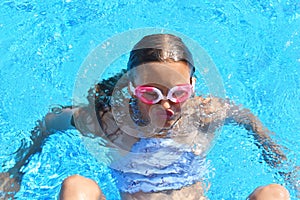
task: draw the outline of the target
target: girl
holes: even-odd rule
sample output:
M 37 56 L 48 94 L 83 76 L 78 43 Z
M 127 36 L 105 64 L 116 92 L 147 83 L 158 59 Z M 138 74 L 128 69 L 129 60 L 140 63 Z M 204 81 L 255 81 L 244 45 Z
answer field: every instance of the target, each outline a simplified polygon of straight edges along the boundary
M 95 89 L 90 91 L 89 100 L 89 105 L 85 107 L 64 107 L 60 113 L 49 113 L 36 131 L 36 137 L 32 136 L 37 145 L 45 137 L 56 130 L 63 130 L 75 128 L 85 135 L 93 134 L 93 137 L 102 137 L 107 141 L 107 145 L 119 152 L 119 156 L 115 158 L 111 165 L 122 199 L 154 199 L 171 199 L 178 200 L 185 199 L 194 200 L 205 199 L 203 179 L 207 171 L 207 165 L 205 161 L 205 154 L 209 149 L 215 137 L 215 132 L 225 123 L 233 122 L 244 127 L 253 133 L 255 138 L 264 149 L 266 161 L 273 166 L 286 159 L 276 144 L 271 141 L 268 129 L 263 126 L 259 119 L 248 110 L 240 107 L 227 100 L 215 98 L 206 98 L 194 95 L 194 87 L 196 80 L 194 76 L 195 69 L 192 55 L 180 38 L 169 34 L 154 34 L 145 37 L 135 45 L 130 54 L 127 70 L 115 76 L 96 85 Z M 60 199 L 105 199 L 100 189 L 94 181 L 74 174 L 63 182 L 60 194 Z M 277 199 L 288 199 L 290 194 L 280 185 L 270 185 L 258 189 L 249 196 L 250 199 L 274 199 L 274 193 Z M 115 91 L 120 91 L 126 87 L 130 97 L 126 98 Z M 30 154 L 35 152 L 31 149 Z

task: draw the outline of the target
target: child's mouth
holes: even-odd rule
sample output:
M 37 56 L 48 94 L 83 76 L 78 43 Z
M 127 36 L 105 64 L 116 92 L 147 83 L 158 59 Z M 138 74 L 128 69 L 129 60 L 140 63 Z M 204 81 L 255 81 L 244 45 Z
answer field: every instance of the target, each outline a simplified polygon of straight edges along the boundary
M 175 115 L 174 111 L 170 109 L 165 110 L 159 111 L 156 113 L 159 118 L 163 119 L 169 121 L 167 120 L 172 120 L 172 119 Z

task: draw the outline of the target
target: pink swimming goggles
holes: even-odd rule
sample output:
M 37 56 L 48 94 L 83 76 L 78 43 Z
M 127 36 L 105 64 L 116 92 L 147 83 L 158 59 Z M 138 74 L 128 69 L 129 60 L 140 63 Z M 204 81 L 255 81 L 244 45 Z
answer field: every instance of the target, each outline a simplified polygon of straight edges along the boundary
M 159 89 L 155 87 L 149 86 L 143 86 L 145 85 L 134 87 L 131 82 L 129 86 L 132 93 L 138 97 L 143 103 L 150 105 L 156 104 L 162 100 L 169 100 L 174 103 L 181 103 L 187 100 L 192 94 L 192 92 L 193 86 L 189 84 L 183 84 L 177 85 L 169 90 L 168 95 L 165 97 Z

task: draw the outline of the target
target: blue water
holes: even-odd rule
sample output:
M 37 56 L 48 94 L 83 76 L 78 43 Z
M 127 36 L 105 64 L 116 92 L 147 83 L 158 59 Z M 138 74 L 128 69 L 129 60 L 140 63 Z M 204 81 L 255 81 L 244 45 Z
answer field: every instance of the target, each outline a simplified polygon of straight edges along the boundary
M 137 28 L 152 27 L 164 28 L 179 32 L 196 41 L 207 51 L 214 61 L 221 74 L 226 91 L 226 96 L 252 110 L 270 130 L 277 133 L 271 137 L 279 144 L 283 145 L 290 162 L 289 166 L 299 165 L 300 141 L 298 126 L 300 122 L 300 44 L 300 1 L 232 1 L 224 3 L 220 1 L 187 1 L 183 3 L 175 0 L 121 1 L 114 0 L 100 1 L 20 1 L 11 1 L 5 0 L 0 3 L 0 126 L 1 151 L 0 156 L 0 171 L 5 171 L 14 164 L 15 153 L 20 146 L 25 146 L 30 140 L 30 130 L 35 126 L 35 122 L 46 114 L 50 105 L 55 104 L 69 105 L 72 101 L 72 93 L 77 72 L 90 51 L 103 41 L 118 33 Z M 97 162 L 85 149 L 76 132 L 70 131 L 64 134 L 58 133 L 53 135 L 45 141 L 42 152 L 31 157 L 29 163 L 22 169 L 25 173 L 21 190 L 17 195 L 21 199 L 56 199 L 63 178 L 73 174 L 81 174 L 95 179 L 100 185 L 108 199 L 118 199 L 118 194 L 113 181 L 105 164 Z M 226 126 L 208 157 L 212 166 L 210 179 L 211 185 L 208 195 L 212 200 L 229 199 L 244 199 L 256 186 L 276 182 L 289 186 L 277 173 L 276 169 L 272 169 L 261 159 L 261 151 L 253 144 L 253 140 L 244 129 L 234 126 Z M 296 199 L 294 191 L 290 188 L 292 199 Z

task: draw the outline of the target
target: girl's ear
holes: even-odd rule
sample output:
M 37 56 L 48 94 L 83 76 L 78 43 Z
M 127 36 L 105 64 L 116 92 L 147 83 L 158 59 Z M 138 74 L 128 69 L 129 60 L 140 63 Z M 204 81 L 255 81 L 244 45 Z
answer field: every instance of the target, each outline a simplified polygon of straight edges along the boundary
M 191 77 L 190 81 L 193 88 L 193 94 L 195 91 L 196 78 L 195 77 Z

